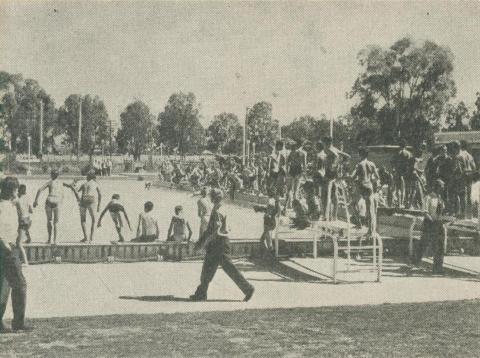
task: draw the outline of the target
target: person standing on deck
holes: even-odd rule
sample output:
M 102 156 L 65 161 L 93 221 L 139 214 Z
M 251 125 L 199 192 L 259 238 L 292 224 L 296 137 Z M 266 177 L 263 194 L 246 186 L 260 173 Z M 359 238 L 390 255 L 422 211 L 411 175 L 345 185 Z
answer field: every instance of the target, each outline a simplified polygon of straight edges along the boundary
M 359 151 L 360 160 L 351 176 L 357 183 L 358 189 L 361 196 L 365 201 L 366 207 L 366 214 L 368 229 L 368 233 L 371 234 L 376 233 L 376 213 L 375 188 L 379 179 L 379 175 L 375 164 L 368 160 L 368 150 L 362 147 Z
M 96 215 L 95 213 L 100 211 L 101 201 L 101 192 L 96 180 L 96 176 L 93 172 L 89 172 L 86 177 L 87 181 L 86 183 L 82 184 L 78 191 L 72 186 L 68 186 L 74 193 L 79 204 L 80 212 L 81 225 L 84 237 L 80 242 L 92 242 L 93 240 L 96 221 Z M 86 224 L 86 217 L 88 211 L 91 221 L 90 239 L 88 239 Z M 77 194 L 81 191 L 81 197 Z
M 275 198 L 276 203 L 278 211 L 280 207 L 280 199 L 284 194 L 285 183 L 286 177 L 286 158 L 284 149 L 284 145 L 283 141 L 276 141 L 275 147 L 272 153 L 269 157 L 268 166 L 268 174 L 269 178 L 268 191 L 269 191 L 268 195 Z
M 454 171 L 454 162 L 452 158 L 448 152 L 448 149 L 446 145 L 442 145 L 438 156 L 436 161 L 437 163 L 437 179 L 440 179 L 443 183 L 443 192 L 441 193 L 443 201 L 446 206 L 450 199 L 449 198 L 453 195 L 449 191 L 449 186 L 448 184 Z M 448 212 L 448 206 L 447 209 Z
M 232 262 L 230 255 L 230 247 L 227 226 L 227 214 L 224 207 L 222 206 L 223 194 L 222 190 L 213 188 L 210 194 L 211 200 L 214 205 L 207 228 L 200 240 L 196 243 L 195 248 L 198 249 L 205 246 L 206 251 L 201 274 L 200 283 L 195 293 L 189 297 L 193 301 L 206 301 L 208 288 L 216 272 L 219 265 L 221 265 L 226 274 L 231 278 L 242 291 L 245 296 L 243 301 L 249 301 L 254 293 L 254 288 L 244 277 Z
M 200 218 L 200 222 L 199 239 L 201 238 L 207 228 L 211 212 L 211 203 L 207 197 L 207 187 L 203 187 L 201 191 L 201 197 L 197 202 L 197 209 L 198 217 Z
M 325 212 L 327 205 L 327 199 L 328 183 L 326 179 L 326 169 L 327 155 L 324 149 L 324 143 L 320 141 L 316 145 L 316 153 L 314 161 L 314 173 L 313 177 L 316 189 L 316 194 L 319 198 L 323 219 L 325 219 Z
M 407 200 L 408 196 L 407 191 L 407 183 L 409 175 L 408 169 L 412 156 L 411 152 L 406 148 L 406 140 L 401 140 L 400 144 L 400 148 L 393 159 L 393 166 L 395 170 L 395 181 L 397 202 L 399 207 L 405 207 Z
M 291 206 L 291 201 L 299 199 L 298 194 L 300 187 L 301 181 L 303 177 L 306 170 L 307 164 L 307 157 L 306 153 L 302 148 L 302 144 L 299 140 L 292 146 L 292 150 L 288 156 L 286 163 L 286 171 L 289 178 L 285 204 L 284 211 L 285 212 L 288 206 Z
M 56 244 L 57 238 L 57 226 L 59 221 L 62 201 L 63 201 L 64 194 L 63 187 L 68 187 L 68 185 L 61 183 L 58 179 L 59 173 L 57 169 L 52 169 L 50 176 L 51 179 L 41 187 L 38 190 L 33 204 L 33 208 L 38 207 L 38 200 L 42 192 L 48 188 L 48 195 L 45 204 L 45 211 L 47 219 L 47 223 L 48 239 L 47 244 L 52 244 L 52 232 L 53 234 L 53 243 Z
M 331 195 L 330 203 L 328 203 L 328 199 L 326 199 L 326 206 L 325 211 L 329 206 L 335 213 L 336 209 L 337 199 L 335 196 L 336 191 L 334 187 L 335 181 L 340 176 L 342 162 L 349 159 L 350 155 L 340 150 L 333 146 L 333 139 L 327 135 L 323 140 L 325 146 L 324 150 L 326 154 L 326 172 L 325 176 L 326 180 L 325 190 L 324 194 L 325 198 L 328 198 L 328 189 L 331 184 L 331 188 L 330 197 Z M 330 219 L 330 213 L 325 212 L 325 217 Z M 333 204 L 333 207 L 330 207 L 330 204 Z
M 472 219 L 472 185 L 473 183 L 472 178 L 473 174 L 476 170 L 476 164 L 474 158 L 467 150 L 467 142 L 463 139 L 460 143 L 460 149 L 459 156 L 462 162 L 465 169 L 464 178 L 464 184 L 465 186 L 463 191 L 464 193 L 462 201 L 462 209 L 464 216 L 468 219 Z

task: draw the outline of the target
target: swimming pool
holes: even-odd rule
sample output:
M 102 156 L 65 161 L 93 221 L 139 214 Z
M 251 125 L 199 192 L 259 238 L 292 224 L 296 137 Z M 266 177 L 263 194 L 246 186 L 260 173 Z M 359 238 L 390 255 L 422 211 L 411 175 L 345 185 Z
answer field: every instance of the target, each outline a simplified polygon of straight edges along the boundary
M 185 218 L 189 221 L 193 231 L 192 240 L 196 241 L 198 237 L 199 223 L 196 203 L 199 197 L 193 197 L 191 193 L 161 188 L 145 189 L 145 182 L 127 179 L 120 180 L 116 179 L 98 178 L 98 182 L 102 195 L 102 210 L 114 193 L 118 193 L 130 219 L 132 226 L 132 232 L 126 227 L 124 231 L 125 240 L 129 240 L 135 236 L 138 216 L 142 212 L 145 201 L 152 201 L 154 205 L 154 214 L 158 219 L 160 230 L 160 240 L 166 240 L 170 220 L 176 205 L 183 205 Z M 231 231 L 231 239 L 258 239 L 261 235 L 263 226 L 262 213 L 256 213 L 251 209 L 226 204 L 229 224 Z M 69 189 L 65 188 L 65 193 L 58 230 L 58 236 L 57 243 L 79 242 L 83 237 L 80 224 L 79 209 L 73 194 Z M 46 218 L 44 208 L 44 204 L 48 191 L 42 193 L 39 204 L 32 215 L 32 221 L 31 234 L 33 242 L 46 242 L 48 237 L 46 226 Z M 96 230 L 94 240 L 96 242 L 106 243 L 118 239 L 117 233 L 110 217 L 107 212 L 102 221 L 102 227 Z M 32 204 L 39 187 L 45 183 L 47 179 L 25 179 L 21 178 L 20 182 L 27 185 L 27 194 Z M 72 183 L 71 179 L 60 179 L 66 183 Z M 91 220 L 87 218 L 88 226 Z

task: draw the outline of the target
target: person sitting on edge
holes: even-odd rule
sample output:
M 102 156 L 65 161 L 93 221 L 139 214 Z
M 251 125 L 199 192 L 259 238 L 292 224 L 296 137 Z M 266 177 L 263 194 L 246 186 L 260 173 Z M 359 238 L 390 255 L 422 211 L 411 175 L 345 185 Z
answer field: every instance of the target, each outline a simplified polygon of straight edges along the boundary
M 144 205 L 144 212 L 139 215 L 137 229 L 137 237 L 131 240 L 133 242 L 153 242 L 159 238 L 159 228 L 157 219 L 152 215 L 152 211 L 154 207 L 153 203 L 151 201 L 147 201 Z
M 33 212 L 33 210 L 29 202 L 28 198 L 26 194 L 26 185 L 23 184 L 19 186 L 18 193 L 18 197 L 15 202 L 18 218 L 18 235 L 16 243 L 17 247 L 21 254 L 24 264 L 28 266 L 28 261 L 23 245 L 23 239 L 26 238 L 26 243 L 30 243 L 31 239 L 29 231 L 32 223 L 30 216 Z
M 101 226 L 101 222 L 103 217 L 108 210 L 112 219 L 115 225 L 119 238 L 118 242 L 125 242 L 124 238 L 122 234 L 123 223 L 121 213 L 124 215 L 129 228 L 131 231 L 131 227 L 129 219 L 124 207 L 120 202 L 120 194 L 112 194 L 112 200 L 109 202 L 100 215 L 97 226 L 99 229 Z
M 168 231 L 167 237 L 167 241 L 183 242 L 184 241 L 190 242 L 191 237 L 192 235 L 192 231 L 188 221 L 183 217 L 183 207 L 179 205 L 174 208 L 175 215 L 172 217 Z M 188 230 L 188 238 L 186 235 L 186 230 Z
M 28 331 L 33 328 L 25 326 L 26 297 L 27 291 L 27 287 L 26 280 L 22 271 L 22 267 L 16 243 L 18 235 L 18 217 L 15 202 L 16 195 L 19 185 L 17 178 L 13 177 L 6 177 L 0 184 L 0 270 L 0 333 L 4 333 L 24 331 Z M 10 293 L 11 290 L 11 295 L 13 311 L 13 318 L 10 331 L 3 323 L 3 317 L 5 313 Z

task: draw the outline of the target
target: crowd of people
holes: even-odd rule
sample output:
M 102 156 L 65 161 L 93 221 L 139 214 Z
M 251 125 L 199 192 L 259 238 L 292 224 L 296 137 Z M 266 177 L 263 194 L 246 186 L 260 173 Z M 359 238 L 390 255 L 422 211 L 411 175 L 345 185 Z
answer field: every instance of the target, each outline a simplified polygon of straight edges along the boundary
M 376 233 L 377 209 L 381 205 L 420 211 L 424 216 L 422 237 L 416 248 L 414 263 L 420 262 L 427 246 L 431 244 L 434 255 L 433 272 L 442 272 L 444 246 L 444 216 L 472 217 L 472 184 L 480 179 L 473 156 L 467 150 L 466 142 L 454 142 L 434 148 L 430 157 L 424 162 L 425 146 L 413 149 L 413 154 L 403 141 L 392 159 L 390 171 L 385 165 L 379 168 L 370 158 L 368 148 L 359 148 L 355 165 L 351 166 L 351 156 L 333 145 L 332 138 L 326 136 L 312 147 L 310 143 L 299 141 L 287 144 L 278 139 L 269 156 L 256 156 L 243 164 L 240 158 L 218 156 L 215 161 L 194 163 L 162 162 L 159 175 L 161 180 L 176 184 L 188 183 L 200 194 L 197 204 L 200 229 L 195 248 L 205 248 L 206 252 L 199 285 L 191 300 L 206 301 L 208 286 L 220 264 L 244 294 L 247 301 L 252 297 L 254 289 L 233 264 L 229 256 L 227 215 L 222 205 L 225 190 L 234 199 L 238 191 L 268 197 L 267 205 L 254 205 L 255 211 L 264 213 L 264 228 L 261 239 L 267 252 L 272 253 L 272 234 L 280 216 L 290 216 L 295 227 L 302 229 L 319 220 L 335 220 L 337 207 L 341 202 L 354 212 L 352 221 L 368 228 L 367 235 Z M 6 299 L 11 291 L 14 314 L 12 330 L 29 330 L 25 325 L 26 285 L 21 267 L 29 264 L 22 243 L 31 242 L 30 227 L 32 222 L 30 216 L 36 207 L 43 191 L 49 191 L 44 203 L 47 220 L 48 243 L 57 243 L 57 227 L 61 214 L 64 188 L 70 189 L 78 203 L 83 236 L 82 242 L 92 242 L 96 226 L 100 228 L 104 215 L 108 212 L 118 234 L 118 242 L 124 242 L 124 220 L 131 230 L 131 223 L 119 194 L 114 194 L 97 219 L 96 215 L 101 210 L 102 194 L 96 180 L 97 171 L 91 170 L 84 181 L 75 180 L 71 183 L 60 182 L 58 170 L 53 169 L 49 180 L 38 190 L 32 206 L 26 197 L 27 187 L 12 176 L 1 181 L 0 202 L 0 270 L 0 324 L 6 307 Z M 132 242 L 152 242 L 159 239 L 159 228 L 152 201 L 147 201 L 138 217 L 136 235 Z M 169 225 L 167 241 L 190 242 L 193 234 L 190 224 L 183 214 L 183 207 L 176 205 Z M 90 216 L 91 226 L 87 228 L 87 216 Z M 110 171 L 100 169 L 102 174 L 109 175 Z M 1 324 L 0 332 L 8 330 Z
M 103 157 L 105 158 L 100 159 L 96 158 L 93 161 L 92 165 L 92 169 L 97 176 L 111 176 L 112 174 L 113 162 L 108 158 Z

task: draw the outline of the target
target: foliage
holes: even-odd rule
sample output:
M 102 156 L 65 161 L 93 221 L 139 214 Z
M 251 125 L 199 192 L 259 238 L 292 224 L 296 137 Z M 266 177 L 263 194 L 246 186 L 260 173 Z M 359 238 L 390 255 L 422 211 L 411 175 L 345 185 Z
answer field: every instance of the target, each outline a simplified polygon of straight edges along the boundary
M 207 130 L 208 136 L 208 147 L 212 150 L 227 154 L 237 153 L 241 151 L 242 143 L 243 130 L 238 118 L 235 114 L 223 112 L 222 114 L 216 115 Z
M 456 91 L 454 82 L 452 78 L 453 64 L 453 55 L 449 48 L 440 46 L 431 41 L 425 41 L 418 45 L 410 38 L 403 38 L 393 44 L 390 48 L 386 49 L 376 46 L 370 46 L 360 51 L 358 55 L 358 61 L 363 70 L 355 82 L 349 96 L 358 99 L 357 104 L 352 107 L 351 114 L 358 118 L 366 118 L 376 121 L 379 125 L 384 144 L 393 143 L 404 137 L 414 144 L 424 141 L 430 130 L 438 125 L 446 104 Z
M 149 107 L 141 101 L 137 100 L 136 101 L 128 105 L 124 111 L 120 115 L 121 126 L 116 137 L 119 148 L 123 153 L 129 153 L 133 154 L 135 160 L 138 160 L 143 151 L 148 147 L 152 148 L 155 129 L 154 124 L 154 118 L 150 111 Z
M 95 149 L 100 147 L 105 143 L 109 141 L 109 122 L 107 110 L 102 100 L 97 96 L 72 94 L 66 98 L 64 104 L 60 107 L 58 115 L 58 122 L 66 135 L 67 141 L 76 152 L 78 146 L 79 107 L 81 102 L 82 123 L 81 144 L 81 151 L 92 156 Z
M 59 132 L 60 129 L 56 120 L 56 114 L 55 103 L 49 94 L 41 87 L 37 81 L 30 79 L 23 80 L 22 76 L 18 74 L 13 75 L 5 72 L 0 72 L 0 88 L 4 93 L 1 100 L 0 122 L 0 126 L 8 130 L 13 150 L 25 152 L 28 150 L 28 136 L 31 136 L 32 153 L 38 153 L 40 150 L 39 146 L 40 142 L 40 118 L 41 102 L 43 102 L 43 139 L 45 144 L 50 137 Z
M 196 101 L 195 95 L 191 92 L 187 94 L 179 92 L 171 95 L 163 112 L 159 114 L 158 118 L 159 124 L 159 134 L 157 144 L 163 143 L 165 145 L 176 150 L 181 154 L 200 152 L 205 143 L 205 131 L 200 122 L 200 112 L 199 105 Z
M 247 133 L 248 139 L 251 143 L 255 143 L 257 152 L 266 152 L 270 151 L 270 145 L 274 142 L 278 135 L 279 126 L 278 121 L 272 118 L 272 105 L 267 102 L 263 101 L 255 104 L 247 113 Z
M 472 130 L 480 130 L 480 92 L 477 92 L 476 95 L 475 108 L 470 119 L 470 126 Z
M 451 104 L 447 104 L 446 108 L 446 112 L 445 121 L 447 126 L 447 130 L 452 131 L 465 131 L 469 130 L 470 116 L 468 108 L 462 100 L 457 105 Z

